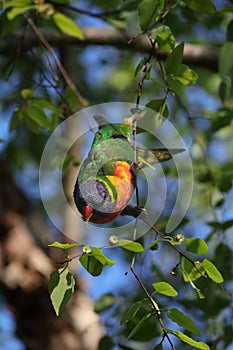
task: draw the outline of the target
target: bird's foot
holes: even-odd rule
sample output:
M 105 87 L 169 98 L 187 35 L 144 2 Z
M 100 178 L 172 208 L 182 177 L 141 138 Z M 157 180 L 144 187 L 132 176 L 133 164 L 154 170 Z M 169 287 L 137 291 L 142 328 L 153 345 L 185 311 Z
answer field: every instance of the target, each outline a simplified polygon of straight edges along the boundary
M 140 219 L 146 219 L 147 215 L 147 211 L 144 207 L 140 206 L 133 206 L 129 205 L 121 212 L 120 216 L 121 215 L 125 216 L 123 215 L 131 216 L 136 218 L 140 216 L 141 215 Z

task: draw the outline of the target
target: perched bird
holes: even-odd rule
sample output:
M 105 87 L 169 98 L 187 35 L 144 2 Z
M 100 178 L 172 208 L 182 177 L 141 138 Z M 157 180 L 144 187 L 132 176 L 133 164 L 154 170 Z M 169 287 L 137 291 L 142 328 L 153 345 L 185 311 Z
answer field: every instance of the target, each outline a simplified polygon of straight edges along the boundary
M 130 138 L 132 130 L 130 123 L 111 124 L 107 123 L 103 117 L 94 116 L 99 126 L 98 130 L 95 135 L 91 148 L 87 156 L 81 165 L 74 189 L 74 200 L 77 207 L 82 216 L 84 221 L 88 221 L 98 224 L 102 224 L 110 222 L 120 215 L 128 215 L 136 217 L 142 212 L 142 208 L 138 207 L 133 207 L 128 204 L 132 197 L 136 184 L 136 169 L 158 162 L 167 160 L 172 158 L 172 155 L 183 151 L 183 149 L 176 149 L 170 150 L 164 149 L 150 150 L 137 148 L 137 163 L 134 162 L 134 149 L 130 142 Z

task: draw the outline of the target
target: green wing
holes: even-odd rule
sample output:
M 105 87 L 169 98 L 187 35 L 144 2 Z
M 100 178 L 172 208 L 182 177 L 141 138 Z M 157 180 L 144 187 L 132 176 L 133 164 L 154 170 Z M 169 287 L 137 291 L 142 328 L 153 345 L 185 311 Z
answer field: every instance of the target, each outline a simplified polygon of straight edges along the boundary
M 179 148 L 169 149 L 163 148 L 153 149 L 149 149 L 137 148 L 137 168 L 143 168 L 147 166 L 152 166 L 152 164 L 160 163 L 169 160 L 174 157 L 172 156 L 174 155 L 182 152 L 186 150 L 185 149 Z

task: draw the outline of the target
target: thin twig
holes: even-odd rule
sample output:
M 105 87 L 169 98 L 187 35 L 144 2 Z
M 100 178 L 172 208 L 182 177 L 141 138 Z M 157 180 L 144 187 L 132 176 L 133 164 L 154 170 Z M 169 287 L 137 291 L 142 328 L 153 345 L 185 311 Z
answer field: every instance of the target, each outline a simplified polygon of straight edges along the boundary
M 153 309 L 154 313 L 156 316 L 163 331 L 163 338 L 166 338 L 168 341 L 170 345 L 172 350 L 175 350 L 175 348 L 172 342 L 164 325 L 163 321 L 161 317 L 161 312 L 157 304 L 150 294 L 149 292 L 140 278 L 137 274 L 134 268 L 135 267 L 131 265 L 130 268 L 131 271 L 141 287 L 149 301 L 150 301 L 152 309 Z
M 73 82 L 63 66 L 50 45 L 47 40 L 39 29 L 35 24 L 31 17 L 26 13 L 24 13 L 24 16 L 27 21 L 33 30 L 40 41 L 45 47 L 49 52 L 53 58 L 58 68 L 66 83 L 72 90 L 75 94 L 80 103 L 83 107 L 87 107 L 88 103 L 86 99 L 82 97 L 81 93 L 79 91 Z
M 172 241 L 166 240 L 179 255 L 179 256 L 184 258 L 190 262 L 201 276 L 207 278 L 208 276 L 199 269 L 193 260 L 180 250 L 176 245 L 172 244 Z M 148 224 L 153 231 L 157 234 L 158 234 L 163 238 L 167 237 L 160 231 L 150 224 L 144 220 L 143 221 L 147 224 Z
M 35 33 L 39 40 L 42 45 L 46 48 L 53 58 L 57 66 L 57 67 L 66 83 L 71 89 L 72 90 L 79 101 L 82 107 L 84 107 L 84 108 L 88 106 L 88 101 L 82 96 L 80 92 L 75 85 L 67 72 L 61 63 L 54 51 L 45 37 L 39 29 L 35 24 L 31 17 L 26 13 L 24 13 L 24 16 L 27 21 Z M 90 130 L 93 130 L 92 126 L 90 122 L 88 114 L 86 114 L 86 117 Z
M 144 67 L 142 76 L 138 84 L 138 90 L 136 102 L 136 106 L 138 107 L 140 103 L 140 99 L 141 95 L 144 82 L 144 81 L 146 77 L 146 75 L 150 67 L 150 62 L 153 56 L 153 54 L 151 54 L 147 59 L 147 60 Z

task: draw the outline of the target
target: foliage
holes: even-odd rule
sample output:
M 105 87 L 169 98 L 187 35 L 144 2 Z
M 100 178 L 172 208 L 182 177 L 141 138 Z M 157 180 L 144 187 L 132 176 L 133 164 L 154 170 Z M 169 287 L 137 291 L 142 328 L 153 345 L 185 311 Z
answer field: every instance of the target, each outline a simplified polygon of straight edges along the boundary
M 119 324 L 112 334 L 106 323 L 107 333 L 114 336 L 106 336 L 100 341 L 99 349 L 113 349 L 115 345 L 122 349 L 137 349 L 137 342 L 144 342 L 146 347 L 157 349 L 174 348 L 177 339 L 183 343 L 182 348 L 214 349 L 227 348 L 232 342 L 228 335 L 230 326 L 227 313 L 231 314 L 230 284 L 233 277 L 232 270 L 233 252 L 228 238 L 233 225 L 232 210 L 232 166 L 233 50 L 232 21 L 233 5 L 223 1 L 220 9 L 210 0 L 163 1 L 143 0 L 109 1 L 106 9 L 106 1 L 89 1 L 85 11 L 67 0 L 55 0 L 48 2 L 32 0 L 14 0 L 3 2 L 0 25 L 2 40 L 20 31 L 22 43 L 27 39 L 24 31 L 34 32 L 43 48 L 24 48 L 16 58 L 9 54 L 2 57 L 0 62 L 4 84 L 9 78 L 13 82 L 10 91 L 2 97 L 2 110 L 11 114 L 9 129 L 13 136 L 8 142 L 1 136 L 1 144 L 6 144 L 1 159 L 8 157 L 12 172 L 20 165 L 22 169 L 29 164 L 38 164 L 46 140 L 62 120 L 82 107 L 109 100 L 140 100 L 141 96 L 145 104 L 173 122 L 185 140 L 188 140 L 194 168 L 195 188 L 189 213 L 178 229 L 169 236 L 163 234 L 167 219 L 165 212 L 156 227 L 151 228 L 155 234 L 152 239 L 145 238 L 138 241 L 121 239 L 116 236 L 109 237 L 109 243 L 104 246 L 90 246 L 78 242 L 70 243 L 53 242 L 50 246 L 64 250 L 65 256 L 61 268 L 52 272 L 49 283 L 49 292 L 56 314 L 60 315 L 75 289 L 75 279 L 69 270 L 69 264 L 75 257 L 91 276 L 100 278 L 104 268 L 109 270 L 116 262 L 105 254 L 106 248 L 113 247 L 123 255 L 139 287 L 136 293 L 125 295 L 126 301 L 122 304 L 122 297 L 118 291 L 104 295 L 96 302 L 95 311 L 104 314 L 108 311 Z M 145 35 L 152 48 L 139 59 L 137 53 L 110 53 L 96 69 L 80 53 L 82 49 L 88 55 L 88 48 L 75 48 L 73 52 L 80 76 L 80 81 L 73 83 L 57 56 L 56 50 L 47 42 L 45 29 L 49 29 L 59 35 L 68 35 L 85 44 L 85 37 L 80 23 L 87 23 L 91 17 L 112 25 L 122 31 L 137 32 L 139 37 Z M 204 47 L 208 44 L 219 53 L 218 71 L 207 66 L 204 57 L 195 65 L 193 45 L 190 62 L 185 48 L 187 43 L 197 43 Z M 174 254 L 171 267 L 160 264 L 154 257 Z M 175 170 L 165 166 L 163 171 L 171 181 L 176 177 Z M 96 74 L 99 68 L 103 73 L 107 66 L 111 72 L 100 77 Z M 71 157 L 62 168 L 68 170 L 75 160 Z M 145 276 L 139 277 L 138 269 L 145 265 Z M 78 252 L 75 256 L 69 256 L 69 250 Z M 20 140 L 26 143 L 26 147 L 21 147 Z M 137 36 L 132 34 L 132 44 Z M 135 87 L 140 80 L 138 92 Z M 150 268 L 145 262 L 150 259 Z M 111 249 L 106 251 L 111 256 Z

